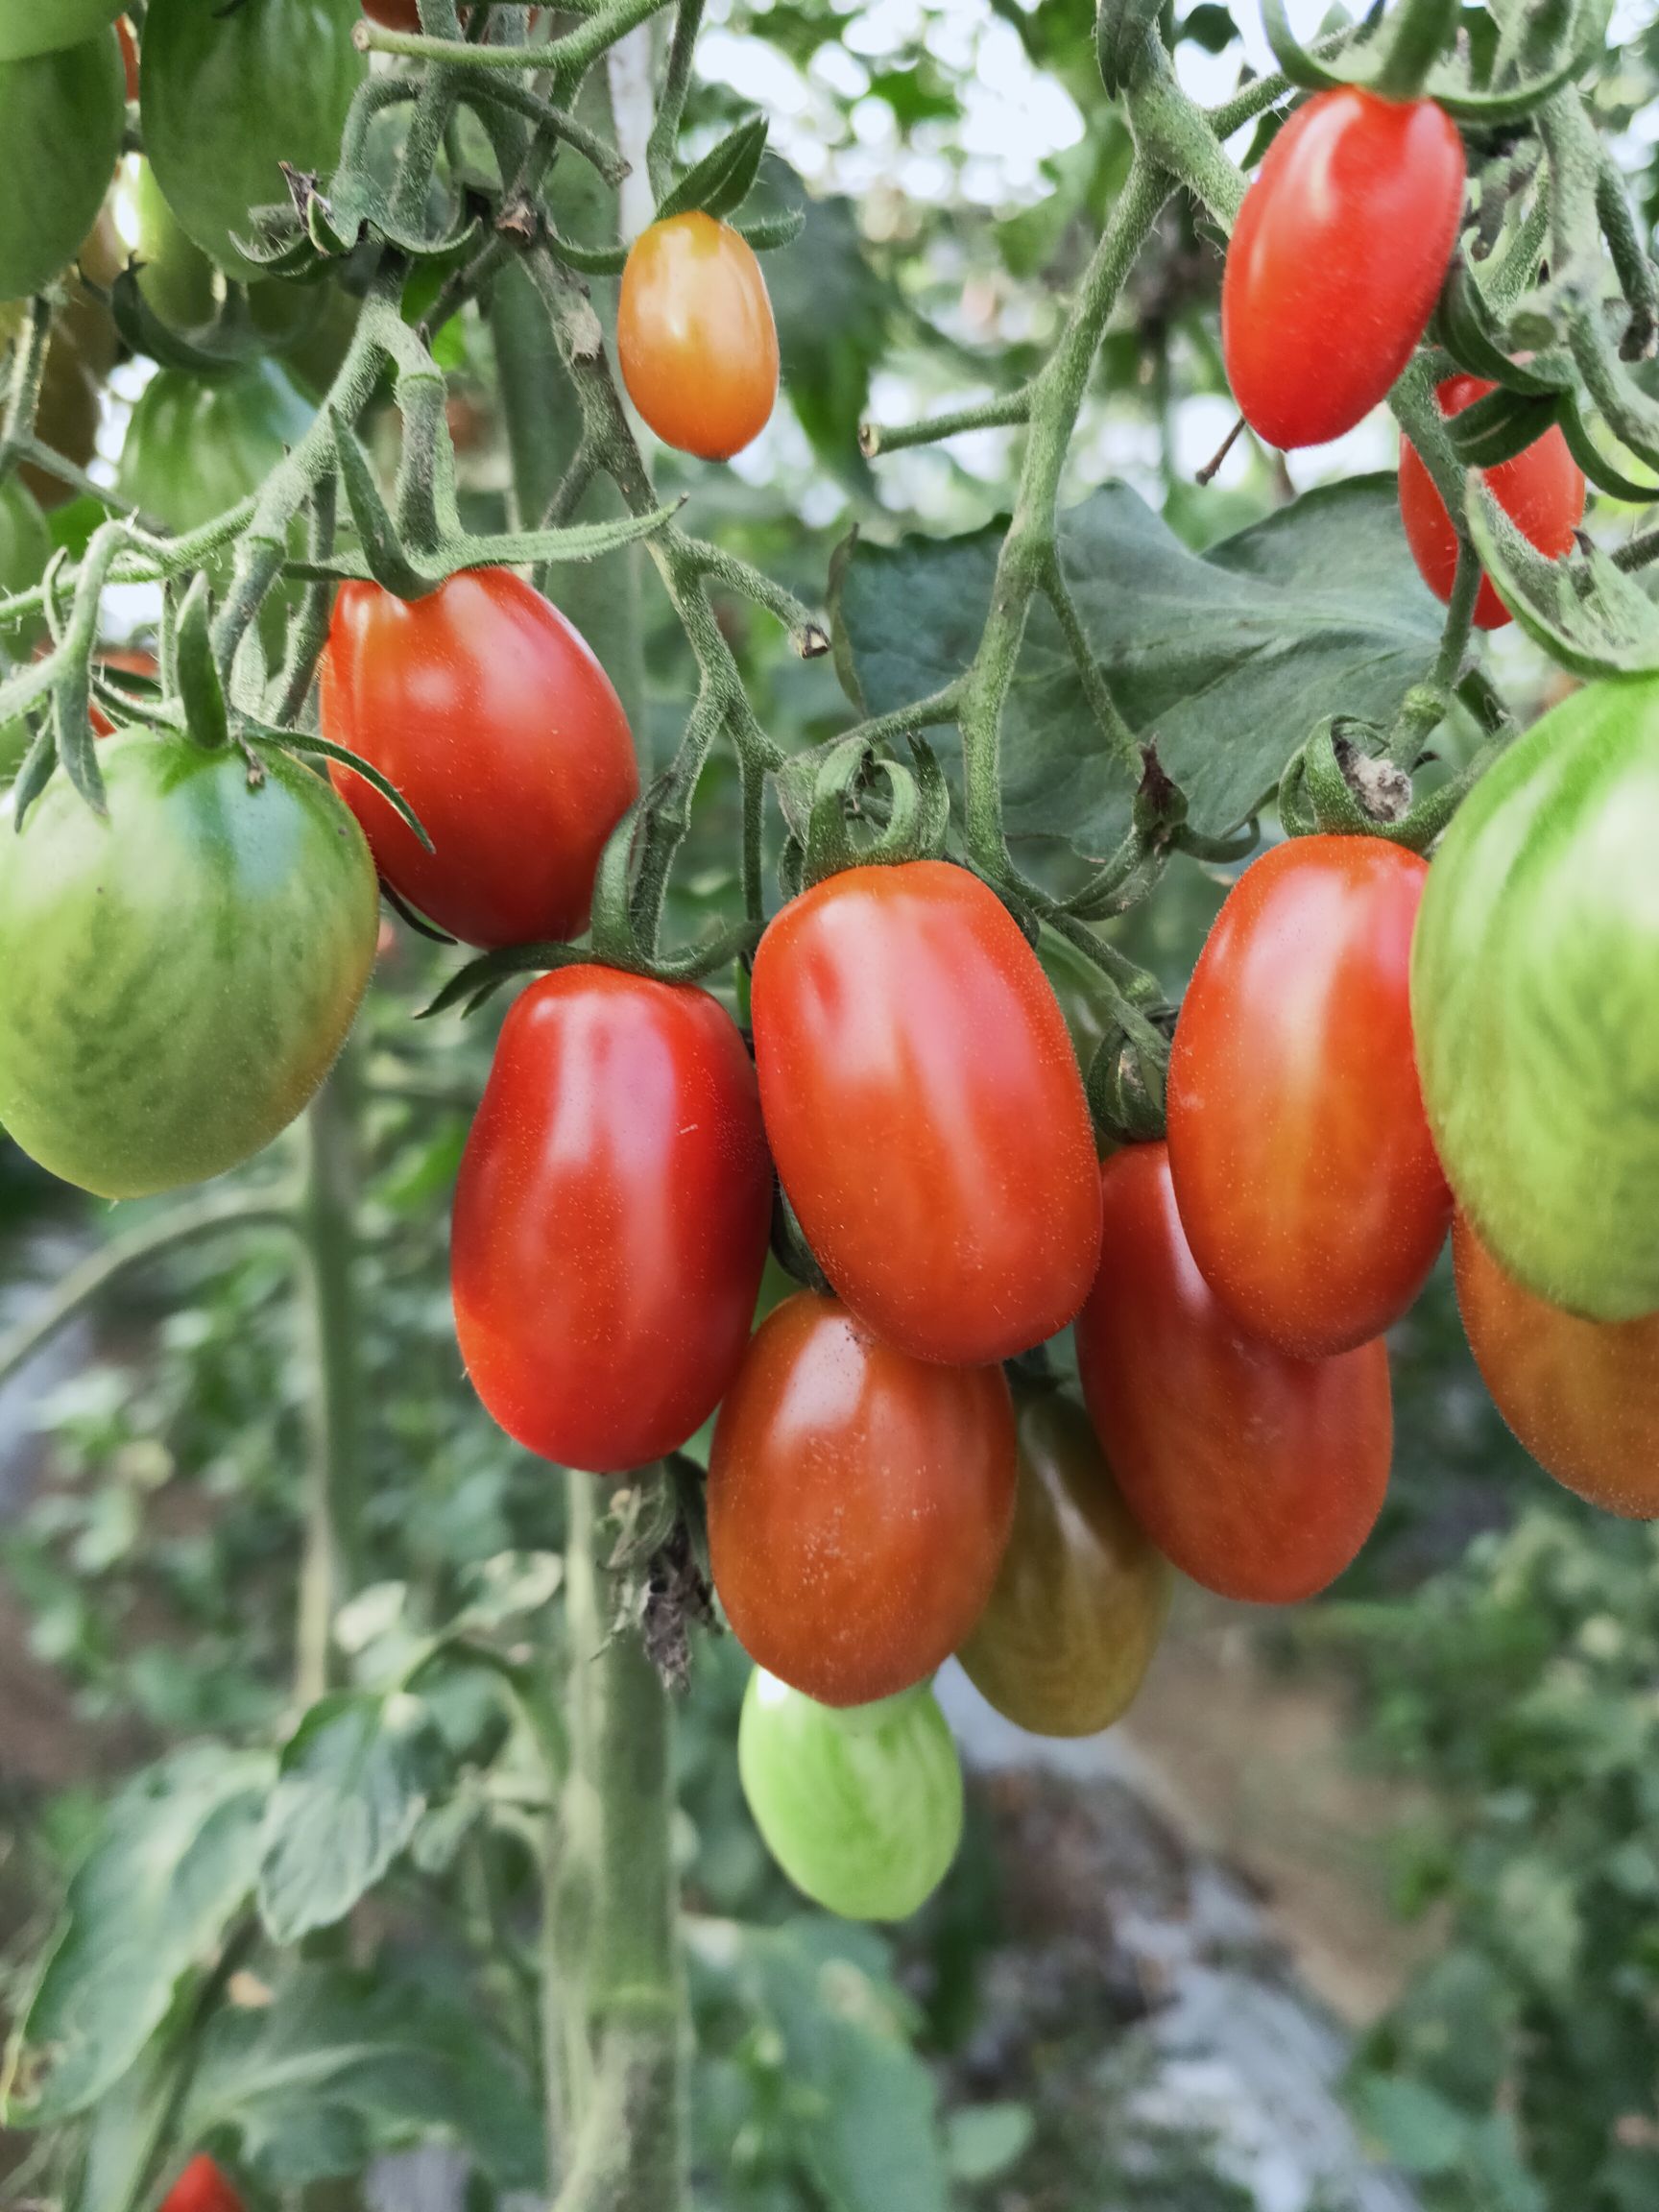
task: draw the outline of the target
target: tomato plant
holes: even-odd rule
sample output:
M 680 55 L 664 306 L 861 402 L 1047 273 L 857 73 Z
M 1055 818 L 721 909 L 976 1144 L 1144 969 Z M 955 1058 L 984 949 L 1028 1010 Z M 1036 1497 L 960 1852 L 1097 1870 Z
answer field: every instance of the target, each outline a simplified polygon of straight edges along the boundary
M 733 1021 L 708 994 L 590 965 L 555 971 L 523 992 L 505 1022 L 456 1186 L 451 1263 L 457 1332 L 469 1374 L 490 1412 L 515 1438 L 549 1458 L 600 1473 L 641 1465 L 683 1444 L 715 1408 L 745 1352 L 767 1246 L 773 1194 L 753 1069 Z
M 270 1142 L 306 1104 L 339 1051 L 369 978 L 378 929 L 375 878 L 360 831 L 323 780 L 277 752 L 267 757 L 257 788 L 236 749 L 204 750 L 190 739 L 127 732 L 100 748 L 110 817 L 101 822 L 61 779 L 53 782 L 26 820 L 0 882 L 0 1120 L 25 1151 L 60 1178 L 112 1199 L 156 1192 L 224 1172 Z
M 80 43 L 0 62 L 0 147 L 4 148 L 5 191 L 0 191 L 0 301 L 42 292 L 71 260 L 93 225 L 119 158 L 126 113 L 122 59 L 113 28 L 108 28 Z
M 484 948 L 577 936 L 586 927 L 598 858 L 612 830 L 638 794 L 633 737 L 616 692 L 585 640 L 556 608 L 510 571 L 498 569 L 457 575 L 427 596 L 405 603 L 374 584 L 348 584 L 339 591 L 322 668 L 321 709 L 325 733 L 379 768 L 408 800 L 433 843 L 429 853 L 386 801 L 348 770 L 334 770 L 335 781 L 362 823 L 381 872 L 398 892 L 443 928 Z
M 1536 549 L 1552 560 L 1571 552 L 1585 505 L 1586 482 L 1558 425 L 1553 424 L 1536 442 L 1485 472 L 1485 482 L 1499 504 Z M 1414 560 L 1427 584 L 1443 602 L 1451 600 L 1457 561 L 1457 537 L 1446 508 L 1417 450 L 1404 435 L 1400 446 L 1399 482 L 1403 520 Z M 1451 418 L 1497 388 L 1492 384 L 1464 373 L 1441 382 L 1436 395 L 1441 415 Z M 1481 629 L 1499 628 L 1513 619 L 1488 578 L 1482 576 L 1473 618 Z
M 242 2200 L 218 2164 L 206 2154 L 197 2154 L 183 2169 L 163 2200 L 160 2212 L 243 2212 Z
M 760 1327 L 720 1409 L 709 1464 L 709 1532 L 715 1585 L 735 1635 L 761 1667 L 826 1705 L 861 1705 L 907 1689 L 936 1670 L 961 1643 L 985 1606 L 1010 1532 L 1016 1487 L 1015 1432 L 1007 1383 L 995 1367 L 949 1368 L 914 1358 L 871 1334 L 836 1300 L 803 1291 L 776 1310 Z
M 762 1104 L 781 1180 L 819 1262 L 852 1310 L 891 1343 L 920 1358 L 969 1365 L 1010 1356 L 1057 1333 L 1080 1307 L 1099 1252 L 1099 1205 L 1092 1125 L 1065 1022 L 1041 967 L 1004 906 L 965 869 L 922 861 L 850 869 L 824 881 L 783 908 L 763 938 L 754 966 L 753 1013 Z
M 948 1725 L 926 1685 L 848 1711 L 825 1707 L 757 1667 L 750 1678 L 739 1726 L 738 1760 L 745 1796 L 767 1846 L 790 1879 L 813 1902 L 849 1919 L 894 1921 L 909 1917 L 937 1887 L 955 1856 L 964 1821 L 961 1767 Z
M 1166 1146 L 1142 1143 L 1108 1159 L 1101 1172 L 1105 1215 L 1102 1270 L 1076 1327 L 1078 1359 L 1090 1418 L 1131 1512 L 1160 1551 L 1193 1580 L 1223 1596 L 1268 1603 L 1290 1603 L 1322 1590 L 1352 1562 L 1377 1520 L 1386 1488 L 1393 1438 L 1387 1352 L 1380 1339 L 1322 1360 L 1294 1359 L 1249 1334 L 1228 1314 L 1201 1275 L 1184 1235 Z
M 1650 1107 L 1659 1091 L 1659 1034 L 1647 1017 L 1647 986 L 1659 950 L 1651 855 L 1659 826 L 1659 681 L 1590 685 L 1550 711 L 1479 781 L 1433 858 L 1411 953 L 1412 1012 L 1424 1094 L 1438 1151 L 1458 1203 L 1497 1260 L 1536 1296 L 1599 1320 L 1627 1320 L 1659 1309 L 1659 1250 L 1648 1228 L 1659 1206 L 1659 1127 Z
M 770 419 L 776 398 L 780 359 L 776 327 L 764 278 L 752 249 L 736 230 L 703 212 L 687 212 L 654 224 L 636 241 L 628 255 L 618 305 L 617 345 L 619 363 L 630 397 L 651 429 L 668 445 L 705 459 L 727 460 L 754 441 Z
M 1387 101 L 1356 85 L 1320 92 L 1294 114 L 1274 140 L 1243 202 L 1227 257 L 1222 289 L 1222 346 L 1233 395 L 1253 430 L 1273 446 L 1298 447 L 1325 443 L 1349 431 L 1387 395 L 1427 326 L 1450 259 L 1462 215 L 1466 157 L 1456 126 L 1433 101 Z
M 1116 1483 L 1084 1411 L 1059 1390 L 1022 1390 L 1017 1394 L 1018 1486 L 1013 1529 L 990 1600 L 958 1655 L 972 1682 L 1000 1714 L 1030 1733 L 1054 1737 L 1086 1736 L 1111 1726 L 1131 1705 L 1152 1659 L 1166 1617 L 1171 1579 L 1167 1564 L 1136 1523 Z
M 1370 836 L 1312 836 L 1288 841 L 1251 864 L 1230 894 L 1208 938 L 1185 998 L 1169 1064 L 1168 1153 L 1185 1235 L 1209 1286 L 1245 1329 L 1305 1359 L 1349 1349 L 1382 1333 L 1407 1310 L 1422 1287 L 1450 1225 L 1451 1201 L 1423 1114 L 1410 1025 L 1408 977 L 1411 934 L 1429 867 L 1418 855 Z

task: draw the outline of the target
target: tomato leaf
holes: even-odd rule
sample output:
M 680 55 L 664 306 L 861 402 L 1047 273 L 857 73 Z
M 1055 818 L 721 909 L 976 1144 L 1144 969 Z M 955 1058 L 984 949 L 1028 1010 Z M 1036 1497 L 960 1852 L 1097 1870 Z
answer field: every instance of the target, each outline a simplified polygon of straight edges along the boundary
M 1194 836 L 1219 837 L 1253 813 L 1315 724 L 1337 711 L 1386 724 L 1434 656 L 1444 617 L 1413 567 L 1400 520 L 1394 477 L 1377 475 L 1317 490 L 1201 556 L 1190 550 L 1128 487 L 1112 483 L 1060 517 L 1060 558 L 1089 645 L 1125 720 L 1186 795 Z M 841 561 L 834 585 L 841 662 L 865 711 L 878 714 L 938 691 L 967 667 L 984 624 L 1004 522 L 957 538 L 905 537 L 888 547 L 858 541 Z M 1007 820 L 1015 834 L 1065 838 L 1090 857 L 1110 854 L 1130 824 L 1134 783 L 1099 733 L 1055 616 L 1041 603 L 1032 613 L 1005 720 L 1003 767 Z M 954 733 L 940 730 L 933 740 L 952 777 L 960 771 Z
M 767 118 L 756 115 L 737 127 L 679 180 L 657 206 L 657 220 L 700 209 L 718 219 L 740 205 L 756 182 L 768 133 Z

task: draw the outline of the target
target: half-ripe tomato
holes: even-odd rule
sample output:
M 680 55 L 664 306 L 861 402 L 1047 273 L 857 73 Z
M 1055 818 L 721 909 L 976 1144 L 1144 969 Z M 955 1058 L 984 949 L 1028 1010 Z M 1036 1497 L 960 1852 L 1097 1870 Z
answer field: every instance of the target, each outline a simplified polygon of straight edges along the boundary
M 347 769 L 331 769 L 337 786 L 361 820 L 381 872 L 402 897 L 461 940 L 484 948 L 577 937 L 587 925 L 597 864 L 610 833 L 639 793 L 637 768 L 629 724 L 612 684 L 581 635 L 550 602 L 506 569 L 462 572 L 421 599 L 407 604 L 373 583 L 348 583 L 339 591 L 321 668 L 321 716 L 324 734 L 376 766 L 404 796 L 433 841 L 429 854 L 385 800 Z
M 1101 1169 L 1105 1220 L 1102 1271 L 1075 1329 L 1079 1365 L 1091 1420 L 1131 1511 L 1159 1550 L 1194 1581 L 1225 1597 L 1278 1604 L 1308 1598 L 1327 1586 L 1355 1558 L 1382 1509 L 1393 1444 L 1387 1351 L 1380 1339 L 1324 1360 L 1299 1361 L 1246 1334 L 1215 1298 L 1194 1262 L 1182 1229 L 1165 1145 L 1143 1143 L 1113 1156 Z
M 1561 428 L 1556 424 L 1516 456 L 1486 471 L 1485 482 L 1504 513 L 1540 552 L 1554 561 L 1571 552 L 1585 505 L 1587 480 L 1571 454 Z M 1440 600 L 1451 601 L 1459 549 L 1455 527 L 1428 470 L 1413 445 L 1403 435 L 1400 444 L 1399 492 L 1406 535 L 1419 571 Z M 1451 418 L 1496 389 L 1495 385 L 1465 373 L 1444 380 L 1436 389 L 1441 415 Z M 1512 619 L 1489 578 L 1482 576 L 1473 618 L 1479 627 L 1495 630 Z
M 1463 204 L 1465 156 L 1457 127 L 1430 100 L 1396 104 L 1356 87 L 1341 87 L 1318 93 L 1280 131 L 1243 202 L 1227 256 L 1222 286 L 1222 348 L 1233 395 L 1252 428 L 1269 445 L 1291 448 L 1320 444 L 1348 432 L 1387 395 L 1425 331 L 1455 244 Z
M 607 1474 L 637 1467 L 683 1444 L 711 1413 L 744 1356 L 768 1243 L 773 1190 L 753 1069 L 736 1025 L 709 994 L 595 966 L 560 969 L 530 985 L 508 1014 L 456 1183 L 452 1242 L 452 1287 L 460 1347 L 472 1382 L 495 1421 L 526 1447 L 560 1463 Z
M 1055 996 L 1015 922 L 983 881 L 957 866 L 921 862 L 855 868 L 825 879 L 782 909 L 766 931 L 754 965 L 752 1009 L 763 1110 L 781 1182 L 816 1257 L 849 1308 L 891 1343 L 919 1358 L 969 1366 L 1011 1356 L 1054 1334 L 1077 1312 L 1095 1269 L 1099 1248 L 1099 1200 L 1094 1138 L 1079 1070 Z
M 709 1467 L 709 1532 L 715 1585 L 739 1643 L 770 1672 L 828 1705 L 856 1705 L 893 1695 L 930 1675 L 967 1636 L 991 1593 L 1012 1524 L 1016 1483 L 1015 1428 L 1008 1385 L 998 1367 L 949 1368 L 915 1359 L 873 1335 L 838 1301 L 805 1291 L 783 1302 L 759 1329 L 720 1410 Z
M 1013 1532 L 990 1601 L 958 1656 L 974 1685 L 1002 1716 L 1031 1733 L 1054 1737 L 1083 1737 L 1109 1727 L 1129 1708 L 1142 1681 L 1164 1627 L 1172 1578 L 1168 1568 L 1125 1505 L 1083 1408 L 1056 1389 L 1018 1393 L 1019 1483 Z
M 1537 1298 L 1505 1274 L 1460 1214 L 1452 1233 L 1458 1302 L 1471 1349 L 1497 1407 L 1527 1451 L 1558 1481 L 1605 1510 L 1632 1518 L 1659 1517 L 1659 1313 L 1624 1322 L 1589 1322 Z
M 1423 1093 L 1437 1148 L 1458 1205 L 1501 1265 L 1538 1297 L 1599 1321 L 1629 1320 L 1659 1310 L 1659 1029 L 1653 999 L 1659 969 L 1659 678 L 1593 684 L 1552 709 L 1481 778 L 1458 810 L 1432 862 L 1415 933 L 1411 972 L 1412 1018 Z
M 1320 835 L 1295 839 L 1259 857 L 1233 888 L 1206 942 L 1182 1006 L 1168 1070 L 1168 1152 L 1185 1235 L 1207 1282 L 1241 1325 L 1281 1349 L 1307 1359 L 1348 1349 L 1382 1333 L 1409 1307 L 1429 1274 L 1451 1222 L 1451 1197 L 1428 1131 L 1413 1052 L 1408 986 L 1411 935 L 1429 867 L 1419 856 L 1375 837 Z
M 119 158 L 126 115 L 123 66 L 119 42 L 107 17 L 105 28 L 82 43 L 0 62 L 0 300 L 13 300 L 42 292 L 72 259 L 94 224 Z
M 617 351 L 628 393 L 649 427 L 669 445 L 706 459 L 727 460 L 755 439 L 769 420 L 776 400 L 780 362 L 777 333 L 766 285 L 754 251 L 738 232 L 701 211 L 656 222 L 637 238 L 629 253 L 619 292 Z
M 373 968 L 378 929 L 378 892 L 367 846 L 349 812 L 322 779 L 280 751 L 267 752 L 257 786 L 237 748 L 205 751 L 185 737 L 127 731 L 105 741 L 98 757 L 108 791 L 108 820 L 100 820 L 60 775 L 50 782 L 9 847 L 0 878 L 0 1119 L 24 1150 L 60 1178 L 109 1198 L 139 1197 L 209 1178 L 248 1160 L 296 1118 L 321 1084 L 348 1034 Z
M 910 1916 L 938 1886 L 954 1858 L 962 1833 L 964 1793 L 960 1764 L 945 1717 L 926 1684 L 871 1705 L 843 1710 L 827 1708 L 757 1668 L 746 1692 L 737 1740 L 739 1772 L 747 1802 L 767 1847 L 789 1879 L 814 1903 L 848 1919 L 897 1921 Z
M 215 2161 L 205 2154 L 198 2154 L 186 2164 L 162 2203 L 161 2212 L 243 2212 L 242 2201 L 238 2194 Z

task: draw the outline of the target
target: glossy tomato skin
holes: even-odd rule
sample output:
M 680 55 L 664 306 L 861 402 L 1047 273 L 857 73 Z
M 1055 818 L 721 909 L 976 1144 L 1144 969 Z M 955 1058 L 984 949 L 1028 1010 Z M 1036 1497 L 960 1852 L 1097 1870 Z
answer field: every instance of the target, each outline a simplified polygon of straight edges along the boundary
M 94 224 L 118 162 L 126 113 L 123 61 L 115 32 L 108 20 L 102 30 L 79 43 L 0 62 L 0 300 L 17 300 L 44 291 L 72 259 Z
M 707 460 L 727 460 L 753 441 L 770 419 L 777 397 L 780 360 L 776 328 L 765 282 L 754 251 L 737 231 L 703 212 L 690 212 L 654 223 L 634 244 L 625 266 L 618 305 L 617 349 L 629 396 L 651 429 L 668 445 Z
M 943 1714 L 926 1684 L 873 1705 L 838 1710 L 818 1704 L 757 1668 L 750 1678 L 739 1727 L 737 1764 L 745 1796 L 765 1842 L 786 1876 L 814 1903 L 848 1919 L 898 1921 L 912 1914 L 935 1889 L 954 1859 L 962 1832 L 964 1793 L 960 1763 Z
M 995 895 L 966 869 L 924 861 L 853 869 L 823 880 L 781 910 L 755 959 L 752 1009 L 763 1110 L 781 1182 L 821 1266 L 850 1309 L 889 1342 L 918 1358 L 969 1366 L 1013 1356 L 1063 1329 L 1086 1296 L 1099 1251 L 1099 1201 L 1092 1123 L 1065 1021 L 1036 957 Z
M 260 357 L 215 377 L 204 378 L 177 369 L 160 369 L 143 390 L 129 424 L 118 469 L 118 486 L 148 520 L 177 534 L 196 529 L 252 493 L 310 425 L 317 411 L 276 362 Z
M 1141 1687 L 1164 1628 L 1172 1580 L 1168 1565 L 1135 1521 L 1115 1481 L 1083 1408 L 1057 1389 L 1018 1392 L 1019 1482 L 1013 1530 L 991 1599 L 957 1657 L 977 1690 L 1003 1717 L 1032 1734 L 1077 1738 L 1100 1732 L 1123 1716 Z
M 1517 455 L 1485 472 L 1485 482 L 1500 505 L 1526 537 L 1544 556 L 1556 561 L 1572 550 L 1585 506 L 1586 479 L 1570 452 L 1560 426 L 1553 425 L 1539 439 Z M 1457 537 L 1442 499 L 1415 447 L 1403 435 L 1400 445 L 1399 491 L 1406 535 L 1419 571 L 1440 601 L 1450 602 L 1455 578 Z M 1436 388 L 1441 415 L 1451 418 L 1496 389 L 1494 384 L 1461 373 L 1444 381 Z M 1512 619 L 1488 577 L 1482 577 L 1473 618 L 1479 627 L 1495 630 Z
M 1349 431 L 1386 396 L 1424 332 L 1455 243 L 1463 204 L 1465 156 L 1457 127 L 1433 102 L 1394 103 L 1354 86 L 1321 91 L 1291 117 L 1274 140 L 1245 198 L 1228 252 L 1222 286 L 1222 346 L 1233 395 L 1252 428 L 1269 445 L 1290 449 L 1324 443 Z
M 1256 859 L 1233 888 L 1207 940 L 1182 1006 L 1168 1070 L 1168 1153 L 1183 1225 L 1194 1258 L 1212 1288 L 1243 1328 L 1297 1358 L 1316 1358 L 1364 1343 L 1398 1320 L 1419 1292 L 1450 1228 L 1451 1197 L 1429 1133 L 1415 1064 L 1409 1007 L 1409 946 L 1429 866 L 1420 856 L 1375 837 L 1316 835 L 1290 840 Z
M 709 1465 L 709 1530 L 715 1585 L 738 1641 L 766 1671 L 826 1705 L 854 1706 L 895 1695 L 930 1675 L 965 1638 L 990 1596 L 1012 1525 L 1016 1481 L 1015 1430 L 1008 1386 L 998 1367 L 947 1368 L 913 1358 L 873 1335 L 837 1300 L 804 1291 L 782 1303 L 761 1325 L 720 1410 Z
M 1471 1349 L 1498 1410 L 1527 1452 L 1560 1483 L 1605 1510 L 1632 1519 L 1659 1517 L 1659 1313 L 1625 1322 L 1594 1322 L 1575 1316 L 1534 1296 L 1502 1269 L 1462 1216 L 1454 1225 L 1453 1241 L 1458 1304 Z
M 374 961 L 379 898 L 369 852 L 350 815 L 321 778 L 275 748 L 264 754 L 264 781 L 251 789 L 245 758 L 229 745 L 208 753 L 185 737 L 125 731 L 99 747 L 110 818 L 99 820 L 61 777 L 51 781 L 10 846 L 0 878 L 0 1119 L 25 1151 L 60 1178 L 109 1199 L 149 1195 L 212 1177 L 251 1158 L 295 1118 L 320 1086 L 349 1030 Z
M 1652 1010 L 1659 951 L 1654 854 L 1659 850 L 1659 679 L 1588 685 L 1550 710 L 1481 778 L 1459 808 L 1432 861 L 1414 937 L 1411 975 L 1413 1027 L 1430 1125 L 1457 1203 L 1501 1265 L 1537 1297 L 1596 1320 L 1629 1320 L 1659 1310 L 1659 1025 Z
M 464 942 L 483 948 L 576 937 L 586 927 L 599 856 L 612 830 L 639 792 L 632 734 L 616 692 L 584 638 L 556 608 L 509 570 L 463 571 L 421 599 L 407 604 L 371 583 L 347 583 L 338 594 L 321 670 L 321 717 L 325 734 L 379 768 L 412 805 L 436 848 L 429 854 L 384 799 L 346 768 L 330 771 L 362 824 L 383 875 L 407 901 Z
M 1079 1365 L 1089 1415 L 1131 1511 L 1157 1548 L 1189 1577 L 1224 1597 L 1282 1604 L 1311 1596 L 1331 1583 L 1355 1557 L 1382 1509 L 1391 1455 L 1392 1426 L 1387 1354 L 1381 1340 L 1317 1362 L 1293 1359 L 1239 1330 L 1209 1288 L 1185 1240 L 1164 1144 L 1141 1144 L 1111 1157 L 1102 1168 L 1105 1219 L 1102 1272 L 1075 1329 Z
M 243 2212 L 242 2200 L 216 2162 L 206 2154 L 198 2154 L 186 2164 L 162 2203 L 161 2212 Z
M 461 1351 L 474 1386 L 497 1423 L 531 1450 L 561 1463 L 607 1474 L 642 1465 L 684 1443 L 712 1412 L 744 1354 L 768 1242 L 773 1190 L 753 1069 L 734 1022 L 709 994 L 593 965 L 558 970 L 528 987 L 509 1013 L 461 1166 L 453 1207 L 452 1288 Z

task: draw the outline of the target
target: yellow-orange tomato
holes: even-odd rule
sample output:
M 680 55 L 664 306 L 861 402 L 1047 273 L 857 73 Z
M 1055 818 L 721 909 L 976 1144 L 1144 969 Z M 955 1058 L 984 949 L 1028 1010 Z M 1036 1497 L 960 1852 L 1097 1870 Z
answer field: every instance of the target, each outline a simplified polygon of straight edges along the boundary
M 649 427 L 666 444 L 705 459 L 726 460 L 751 443 L 768 421 L 775 402 L 779 373 L 778 338 L 765 282 L 754 252 L 736 231 L 701 211 L 659 221 L 640 235 L 629 253 L 620 290 L 616 344 L 629 395 Z
M 1471 1349 L 1498 1409 L 1527 1451 L 1560 1483 L 1606 1510 L 1631 1518 L 1659 1518 L 1659 1313 L 1626 1321 L 1601 1322 L 1581 1318 L 1537 1297 L 1506 1274 L 1460 1214 L 1454 1223 L 1454 1256 L 1459 1307 Z

